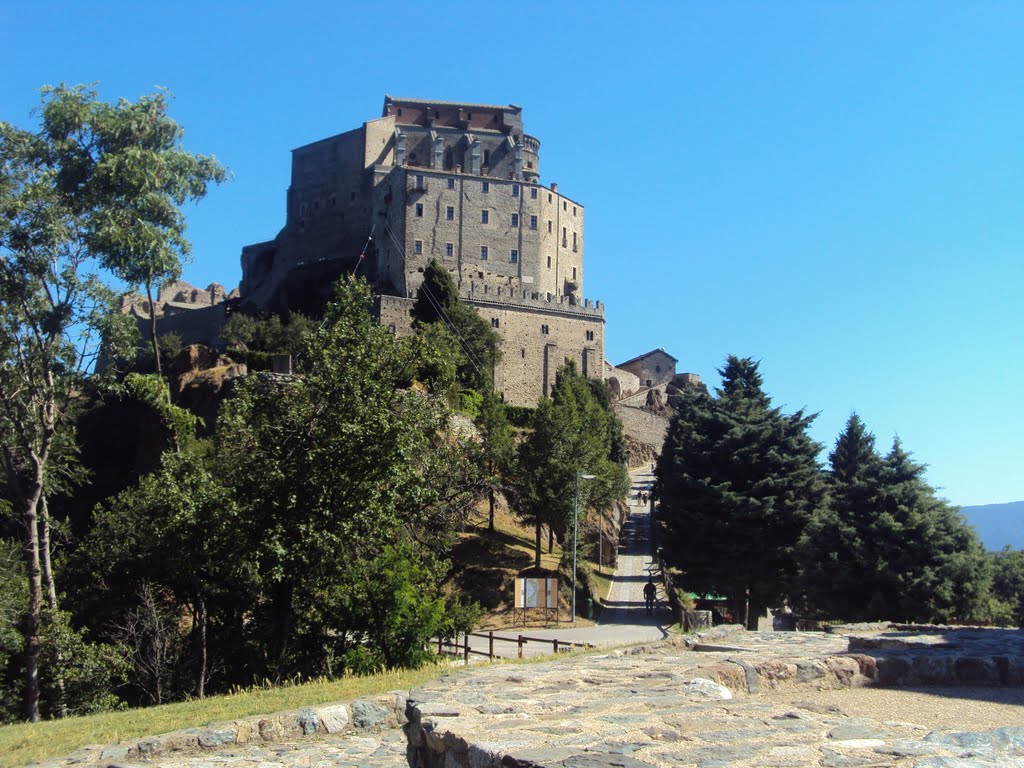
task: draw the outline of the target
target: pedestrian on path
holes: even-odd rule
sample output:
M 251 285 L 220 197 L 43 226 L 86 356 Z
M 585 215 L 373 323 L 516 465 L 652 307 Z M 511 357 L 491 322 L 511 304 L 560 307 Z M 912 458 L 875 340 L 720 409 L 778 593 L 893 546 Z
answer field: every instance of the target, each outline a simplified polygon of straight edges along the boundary
M 643 590 L 646 606 L 646 611 L 647 615 L 652 615 L 657 591 L 652 577 L 649 577 L 649 579 Z

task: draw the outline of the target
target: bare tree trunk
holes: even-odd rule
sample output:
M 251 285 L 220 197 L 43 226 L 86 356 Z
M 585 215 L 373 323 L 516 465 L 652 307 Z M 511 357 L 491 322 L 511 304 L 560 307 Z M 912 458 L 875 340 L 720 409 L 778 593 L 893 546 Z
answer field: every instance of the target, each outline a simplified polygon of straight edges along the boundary
M 493 488 L 489 492 L 489 523 L 488 528 L 489 532 L 494 532 L 495 518 L 495 492 Z
M 50 526 L 47 498 L 44 490 L 40 495 L 38 510 L 40 529 L 41 576 L 46 589 L 48 604 L 53 622 L 58 621 L 58 604 L 54 578 L 51 563 L 51 549 Z M 59 641 L 55 641 L 55 657 L 56 667 L 54 671 L 56 694 L 56 701 L 54 701 L 54 710 L 58 718 L 67 717 L 66 691 L 63 675 L 61 671 L 62 667 L 63 656 Z
M 196 687 L 197 697 L 202 700 L 205 696 L 205 685 L 208 664 L 207 653 L 207 613 L 204 599 L 200 596 L 196 601 L 196 632 L 197 658 Z
M 38 528 L 38 503 L 43 491 L 43 463 L 33 456 L 33 474 L 30 488 L 26 490 L 20 480 L 17 466 L 10 451 L 5 451 L 5 460 L 17 502 L 21 509 L 21 518 L 23 529 L 23 552 L 29 588 L 29 597 L 27 610 L 23 618 L 24 650 L 23 657 L 24 669 L 24 717 L 31 722 L 38 722 L 40 718 L 40 694 L 39 669 L 41 613 L 43 599 Z
M 535 567 L 539 569 L 541 565 L 542 529 L 542 523 L 538 518 L 535 525 Z
M 548 526 L 548 552 L 550 555 L 553 551 L 553 541 L 554 543 L 553 527 Z
M 149 303 L 150 323 L 150 339 L 154 357 L 155 369 L 158 376 L 162 377 L 162 371 L 157 334 L 157 325 L 155 311 L 155 304 L 153 299 L 151 283 L 147 281 L 146 286 L 147 298 Z

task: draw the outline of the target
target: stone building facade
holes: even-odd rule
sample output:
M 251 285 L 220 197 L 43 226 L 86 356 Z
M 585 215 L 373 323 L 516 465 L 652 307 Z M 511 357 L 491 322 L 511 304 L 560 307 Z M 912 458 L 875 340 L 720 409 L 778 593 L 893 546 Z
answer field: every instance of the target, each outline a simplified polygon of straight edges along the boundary
M 583 299 L 584 208 L 579 202 L 540 182 L 540 141 L 524 132 L 521 107 L 401 99 L 385 96 L 382 116 L 353 130 L 293 150 L 285 226 L 274 240 L 243 247 L 241 301 L 259 310 L 301 309 L 326 298 L 336 277 L 355 272 L 368 278 L 382 297 L 377 301 L 381 322 L 402 333 L 409 329 L 408 307 L 420 286 L 425 268 L 433 259 L 449 270 L 463 297 L 497 330 L 503 341 L 503 355 L 494 372 L 495 384 L 510 404 L 531 405 L 550 390 L 555 371 L 568 359 L 589 376 L 604 376 L 604 305 Z

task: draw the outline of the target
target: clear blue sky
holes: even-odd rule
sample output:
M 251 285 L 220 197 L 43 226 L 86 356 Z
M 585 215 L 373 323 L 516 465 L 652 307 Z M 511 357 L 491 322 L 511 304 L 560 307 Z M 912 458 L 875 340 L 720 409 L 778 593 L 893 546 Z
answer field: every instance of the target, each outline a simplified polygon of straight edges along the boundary
M 1021 2 L 551 3 L 121 3 L 2 2 L 0 6 L 0 118 L 26 126 L 42 83 L 97 81 L 104 98 L 135 97 L 161 85 L 175 93 L 173 114 L 186 128 L 187 148 L 217 155 L 236 176 L 190 213 L 195 260 L 184 276 L 195 284 L 238 285 L 240 246 L 273 237 L 282 224 L 291 148 L 355 127 L 380 113 L 384 94 L 522 105 L 527 132 L 542 139 L 541 178 L 586 205 L 586 295 L 607 302 L 607 357 L 615 363 L 661 346 L 712 385 L 727 353 L 756 357 L 776 404 L 819 412 L 813 434 L 829 448 L 852 409 L 858 411 L 886 449 L 895 435 L 929 468 L 929 480 L 958 505 L 1024 500 L 1024 17 Z

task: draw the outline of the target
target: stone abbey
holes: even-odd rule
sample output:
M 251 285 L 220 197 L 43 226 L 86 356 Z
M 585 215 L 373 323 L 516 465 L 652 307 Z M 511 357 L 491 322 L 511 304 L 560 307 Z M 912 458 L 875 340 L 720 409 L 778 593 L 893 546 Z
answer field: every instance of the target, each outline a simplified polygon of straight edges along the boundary
M 411 330 L 409 311 L 430 260 L 435 260 L 450 271 L 464 299 L 489 321 L 503 339 L 503 355 L 494 372 L 495 385 L 509 403 L 532 406 L 553 384 L 556 370 L 570 359 L 588 376 L 603 376 L 604 312 L 602 305 L 584 299 L 584 208 L 579 202 L 540 182 L 540 141 L 524 132 L 521 107 L 424 101 L 386 96 L 382 115 L 356 129 L 294 149 L 285 225 L 274 240 L 245 246 L 242 253 L 241 301 L 265 310 L 299 309 L 323 294 L 338 275 L 355 272 L 368 278 L 379 295 L 376 306 L 380 322 L 403 334 Z
M 284 227 L 273 240 L 246 245 L 241 254 L 242 280 L 238 293 L 227 294 L 216 284 L 204 292 L 182 283 L 165 287 L 156 306 L 162 332 L 175 331 L 186 340 L 215 344 L 229 307 L 261 312 L 316 311 L 330 298 L 332 284 L 345 273 L 367 277 L 374 289 L 377 319 L 398 334 L 412 333 L 410 311 L 430 260 L 435 260 L 450 272 L 462 296 L 501 335 L 503 354 L 494 371 L 495 386 L 509 404 L 532 406 L 552 388 L 557 370 L 571 360 L 585 376 L 607 379 L 616 399 L 672 380 L 675 358 L 656 383 L 648 375 L 614 368 L 604 360 L 605 307 L 584 297 L 584 206 L 540 179 L 540 140 L 524 132 L 522 107 L 405 99 L 385 96 L 382 115 L 355 129 L 293 149 Z M 126 301 L 126 310 L 141 315 L 146 302 Z

